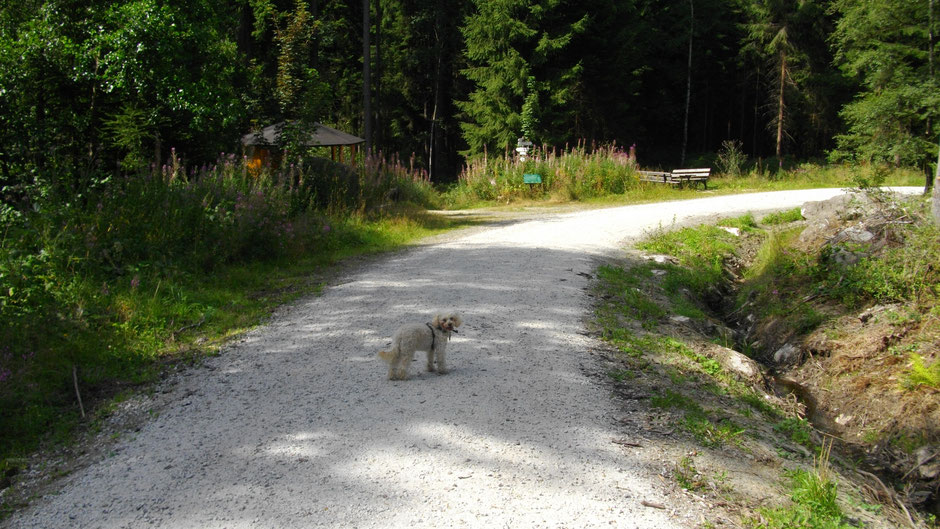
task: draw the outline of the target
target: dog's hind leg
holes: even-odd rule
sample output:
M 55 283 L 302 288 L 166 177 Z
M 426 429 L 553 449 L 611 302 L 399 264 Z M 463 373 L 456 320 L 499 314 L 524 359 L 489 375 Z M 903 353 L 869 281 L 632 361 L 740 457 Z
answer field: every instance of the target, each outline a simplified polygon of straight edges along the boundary
M 402 355 L 399 344 L 396 343 L 388 354 L 386 358 L 389 363 L 389 369 L 388 380 L 405 380 L 407 377 L 408 366 L 410 363 L 410 355 Z
M 433 348 L 427 351 L 427 372 L 435 372 L 434 356 L 434 352 Z

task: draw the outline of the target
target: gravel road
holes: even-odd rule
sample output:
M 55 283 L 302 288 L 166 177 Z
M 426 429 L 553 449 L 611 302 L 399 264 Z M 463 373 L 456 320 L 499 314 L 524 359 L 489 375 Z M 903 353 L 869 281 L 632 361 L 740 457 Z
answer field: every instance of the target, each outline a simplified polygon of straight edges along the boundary
M 788 208 L 841 193 L 832 189 L 739 195 L 569 213 L 513 222 L 397 253 L 347 273 L 317 297 L 308 297 L 280 310 L 268 324 L 249 333 L 179 379 L 159 415 L 117 443 L 111 455 L 65 478 L 58 493 L 47 495 L 1 524 L 11 528 L 147 528 L 478 527 L 608 527 L 649 528 L 694 527 L 706 514 L 701 504 L 671 496 L 654 447 L 629 448 L 610 442 L 618 437 L 617 409 L 599 378 L 592 376 L 594 339 L 583 334 L 583 319 L 590 309 L 586 288 L 599 258 L 616 254 L 622 242 L 654 227 L 718 213 L 725 215 Z M 421 373 L 422 361 L 414 362 L 410 381 L 389 382 L 385 366 L 376 356 L 400 323 L 425 321 L 435 308 L 461 311 L 465 324 L 448 346 L 450 375 Z M 643 505 L 643 501 L 664 504 L 665 510 Z

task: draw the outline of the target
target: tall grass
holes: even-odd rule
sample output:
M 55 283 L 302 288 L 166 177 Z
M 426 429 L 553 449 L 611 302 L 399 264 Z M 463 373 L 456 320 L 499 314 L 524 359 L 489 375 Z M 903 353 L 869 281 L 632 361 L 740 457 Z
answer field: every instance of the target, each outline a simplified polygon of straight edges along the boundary
M 187 167 L 173 154 L 166 164 L 140 174 L 104 179 L 101 186 L 78 197 L 49 192 L 31 196 L 32 208 L 0 207 L 0 390 L 0 458 L 30 450 L 47 432 L 66 432 L 79 412 L 77 393 L 88 402 L 152 378 L 160 365 L 155 360 L 187 351 L 188 329 L 212 329 L 221 334 L 252 325 L 264 313 L 268 298 L 287 300 L 291 292 L 252 296 L 251 290 L 280 290 L 276 283 L 298 263 L 326 261 L 342 253 L 401 244 L 400 235 L 421 230 L 385 213 L 390 193 L 427 207 L 435 197 L 426 176 L 408 171 L 400 162 L 366 158 L 356 168 L 310 158 L 278 167 L 254 167 L 234 155 L 222 156 L 214 166 Z
M 532 150 L 524 161 L 507 153 L 497 157 L 486 155 L 469 161 L 459 176 L 458 185 L 449 192 L 450 201 L 458 206 L 490 201 L 509 201 L 527 199 L 567 201 L 622 194 L 637 186 L 635 158 L 615 145 L 601 146 L 580 143 L 576 147 L 560 151 L 546 147 Z M 539 174 L 542 180 L 540 184 L 524 184 L 524 174 Z
M 799 469 L 789 473 L 792 505 L 787 507 L 765 508 L 758 509 L 758 517 L 746 521 L 746 526 L 756 529 L 786 529 L 795 528 L 818 529 L 849 529 L 855 526 L 846 521 L 843 513 L 837 502 L 837 484 L 833 479 L 829 461 L 832 445 L 831 441 L 824 444 L 811 471 Z

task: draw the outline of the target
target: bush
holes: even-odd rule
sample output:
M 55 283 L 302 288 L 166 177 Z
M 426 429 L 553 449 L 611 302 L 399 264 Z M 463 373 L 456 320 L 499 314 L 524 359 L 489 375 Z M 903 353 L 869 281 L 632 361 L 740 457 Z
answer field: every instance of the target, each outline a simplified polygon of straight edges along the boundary
M 44 188 L 28 196 L 29 209 L 2 205 L 3 230 L 0 234 L 0 381 L 0 456 L 23 449 L 53 426 L 67 424 L 77 410 L 74 406 L 73 369 L 83 390 L 94 394 L 119 381 L 123 385 L 148 379 L 155 368 L 154 358 L 163 352 L 179 328 L 212 316 L 212 302 L 189 299 L 187 292 L 232 265 L 322 255 L 341 243 L 357 245 L 355 230 L 345 229 L 350 213 L 368 209 L 368 202 L 396 187 L 412 194 L 429 187 L 423 177 L 411 175 L 395 164 L 363 164 L 355 169 L 325 160 L 307 160 L 283 167 L 254 169 L 235 156 L 223 156 L 215 166 L 187 170 L 173 154 L 165 166 L 129 176 L 97 178 L 101 184 L 79 196 Z
M 722 146 L 717 155 L 717 165 L 720 172 L 728 176 L 735 177 L 742 176 L 747 159 L 743 151 L 743 144 L 738 140 L 726 140 L 722 142 Z
M 589 151 L 584 145 L 562 152 L 534 149 L 524 161 L 509 155 L 499 158 L 483 157 L 469 161 L 459 178 L 457 189 L 451 190 L 450 195 L 455 202 L 470 203 L 480 201 L 556 198 L 562 200 L 577 200 L 615 194 L 623 194 L 637 185 L 635 160 L 626 152 L 614 146 L 599 146 Z M 542 184 L 524 184 L 524 174 L 537 174 L 541 176 Z

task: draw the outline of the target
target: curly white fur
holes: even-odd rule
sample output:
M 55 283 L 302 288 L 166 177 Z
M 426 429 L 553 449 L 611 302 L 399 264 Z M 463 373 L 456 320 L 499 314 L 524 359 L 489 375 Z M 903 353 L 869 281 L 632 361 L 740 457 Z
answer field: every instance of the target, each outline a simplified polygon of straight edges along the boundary
M 414 359 L 415 351 L 427 351 L 427 371 L 436 372 L 442 375 L 448 372 L 445 355 L 446 346 L 452 334 L 457 332 L 455 328 L 461 325 L 462 319 L 458 314 L 435 314 L 430 323 L 410 324 L 403 326 L 397 330 L 392 340 L 392 348 L 388 351 L 380 351 L 379 356 L 389 364 L 388 380 L 407 380 L 409 366 Z

